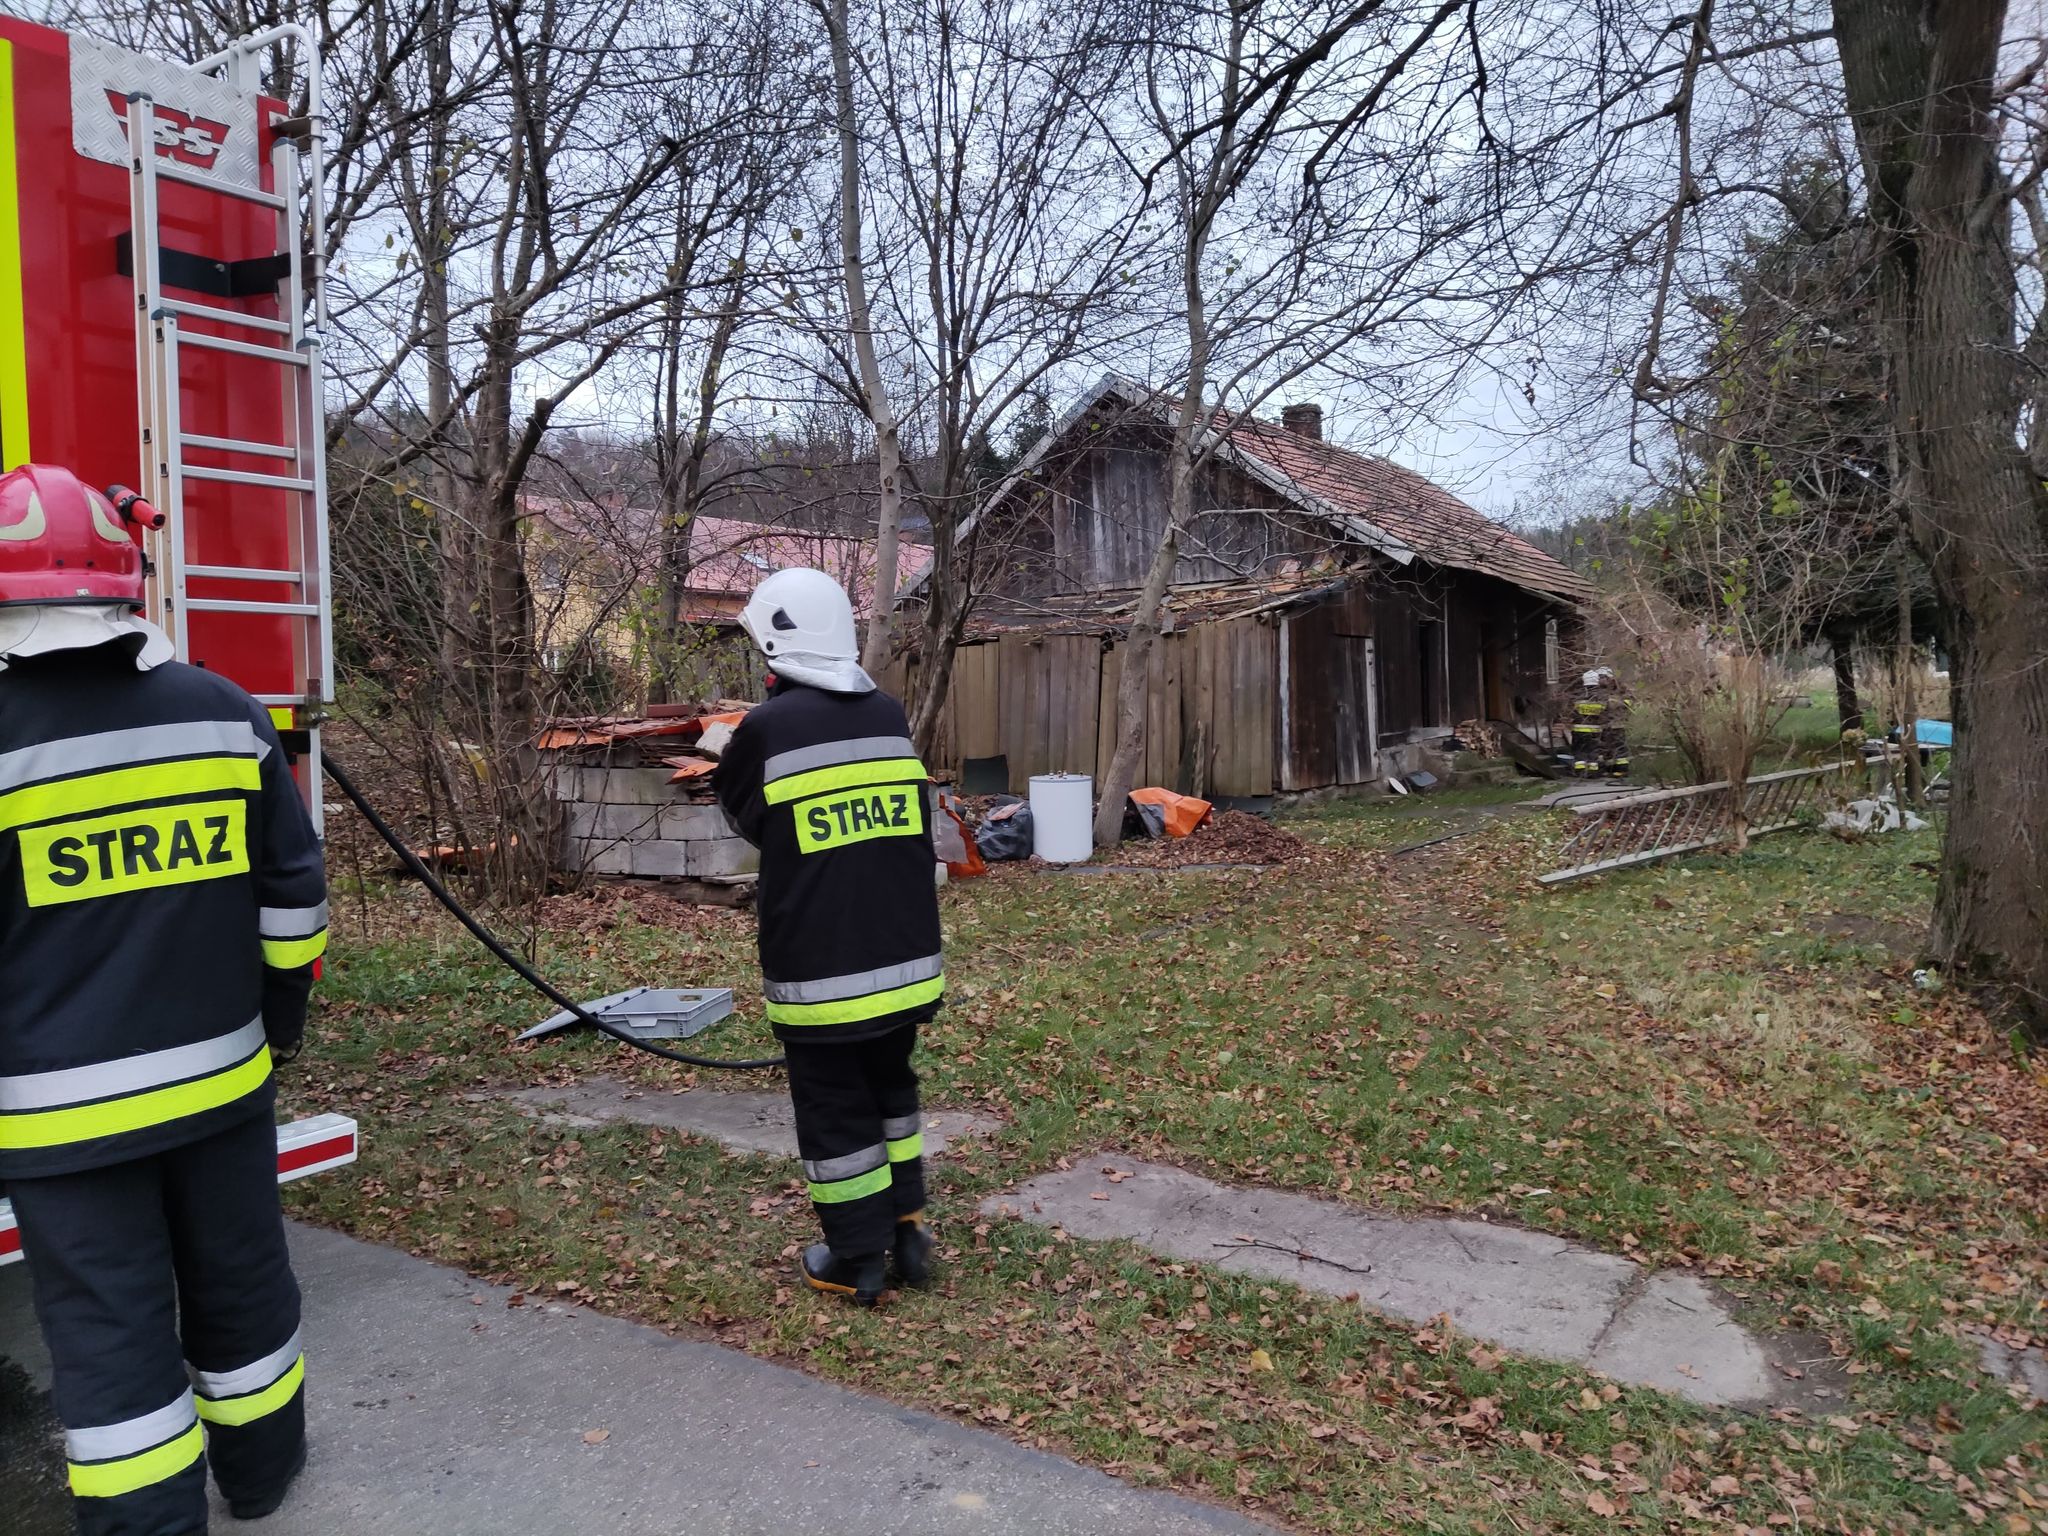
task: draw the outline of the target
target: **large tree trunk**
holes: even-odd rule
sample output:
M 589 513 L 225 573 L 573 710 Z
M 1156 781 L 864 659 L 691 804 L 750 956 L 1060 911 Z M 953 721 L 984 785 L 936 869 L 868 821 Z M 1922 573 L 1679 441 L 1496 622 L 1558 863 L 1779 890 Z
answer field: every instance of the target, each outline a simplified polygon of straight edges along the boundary
M 1093 838 L 1098 846 L 1111 847 L 1120 842 L 1127 803 L 1144 745 L 1150 655 L 1162 631 L 1160 611 L 1178 558 L 1178 518 L 1173 518 L 1155 551 L 1135 612 L 1123 656 L 1116 703 L 1116 748 L 1100 792 Z M 1172 467 L 1177 480 L 1182 467 L 1177 453 Z
M 2020 370 L 2007 196 L 1999 169 L 1993 92 L 2006 6 L 1996 0 L 1834 0 L 1835 30 L 1883 258 L 1880 294 L 1911 535 L 1932 572 L 1951 668 L 1955 737 L 1952 795 L 1933 925 L 1935 954 L 1959 980 L 1984 984 L 2039 1036 L 2048 1039 L 2048 664 L 2048 601 L 2048 494 L 2031 470 L 2017 431 L 2027 387 Z

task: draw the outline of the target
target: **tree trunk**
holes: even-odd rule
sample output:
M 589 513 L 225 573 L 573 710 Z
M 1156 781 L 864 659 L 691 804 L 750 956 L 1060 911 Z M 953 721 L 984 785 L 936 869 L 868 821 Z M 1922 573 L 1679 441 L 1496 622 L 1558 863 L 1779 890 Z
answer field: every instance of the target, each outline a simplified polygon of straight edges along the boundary
M 1855 632 L 1845 629 L 1835 629 L 1827 635 L 1831 649 L 1839 726 L 1843 732 L 1863 730 L 1863 710 L 1857 691 L 1855 675 Z
M 1094 831 L 1094 842 L 1104 848 L 1120 842 L 1128 798 L 1144 747 L 1150 653 L 1162 632 L 1160 611 L 1178 559 L 1179 516 L 1170 513 L 1169 525 L 1156 550 L 1135 610 L 1123 656 L 1116 703 L 1116 747 L 1100 793 Z M 1172 469 L 1177 483 L 1181 476 L 1182 465 L 1177 451 Z M 1176 483 L 1173 500 L 1177 509 L 1182 496 Z
M 2048 573 L 2048 493 L 2032 472 L 2018 437 L 2019 414 L 2027 392 L 2015 339 L 2016 297 L 1993 92 L 2006 7 L 1995 0 L 1953 0 L 1934 8 L 1915 0 L 1834 0 L 1835 29 L 1874 219 L 1883 237 L 1880 304 L 1895 390 L 1893 410 L 1905 470 L 1910 533 L 1932 573 L 1951 669 L 1954 732 L 1953 783 L 1934 921 L 1934 953 L 1959 981 L 1983 984 L 2040 1038 L 2048 1039 L 2048 665 L 2048 605 L 2039 596 Z
M 875 562 L 868 627 L 862 651 L 862 664 L 871 674 L 883 670 L 890 656 L 892 623 L 896 599 L 901 511 L 901 467 L 898 428 L 879 365 L 865 280 L 860 201 L 860 159 L 852 79 L 848 0 L 830 0 L 826 14 L 834 79 L 840 158 L 840 245 L 850 333 L 856 356 L 865 408 L 876 437 L 878 491 Z

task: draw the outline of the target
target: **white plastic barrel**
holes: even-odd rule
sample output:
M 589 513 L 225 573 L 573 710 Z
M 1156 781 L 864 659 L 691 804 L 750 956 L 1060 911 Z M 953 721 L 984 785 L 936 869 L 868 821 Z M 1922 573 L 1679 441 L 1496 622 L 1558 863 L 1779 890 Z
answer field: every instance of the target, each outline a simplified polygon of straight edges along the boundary
M 1092 856 L 1093 782 L 1089 774 L 1061 774 L 1033 776 L 1029 781 L 1029 797 L 1033 826 L 1033 854 L 1048 863 L 1083 863 Z

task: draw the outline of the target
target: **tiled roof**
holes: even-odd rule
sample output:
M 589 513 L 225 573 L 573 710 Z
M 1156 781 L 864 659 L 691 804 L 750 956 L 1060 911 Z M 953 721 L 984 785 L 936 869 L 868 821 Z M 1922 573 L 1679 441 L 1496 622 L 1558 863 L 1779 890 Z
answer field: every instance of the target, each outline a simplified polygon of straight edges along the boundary
M 1569 568 L 1423 476 L 1387 460 L 1301 436 L 1277 424 L 1246 417 L 1231 418 L 1219 413 L 1216 424 L 1240 453 L 1260 461 L 1314 497 L 1390 533 L 1429 563 L 1481 573 L 1532 591 L 1576 601 L 1591 597 L 1591 587 Z
M 1328 521 L 1340 534 L 1404 564 L 1413 559 L 1484 574 L 1534 592 L 1576 603 L 1590 599 L 1593 588 L 1575 572 L 1427 478 L 1392 462 L 1297 434 L 1278 424 L 1218 411 L 1211 424 L 1223 440 L 1216 449 L 1218 460 L 1234 463 L 1312 517 Z M 1083 422 L 1114 401 L 1119 410 L 1165 423 L 1177 402 L 1112 373 L 1076 398 L 985 505 L 995 505 L 1038 477 L 1060 443 Z M 977 513 L 960 532 L 969 533 L 981 514 Z

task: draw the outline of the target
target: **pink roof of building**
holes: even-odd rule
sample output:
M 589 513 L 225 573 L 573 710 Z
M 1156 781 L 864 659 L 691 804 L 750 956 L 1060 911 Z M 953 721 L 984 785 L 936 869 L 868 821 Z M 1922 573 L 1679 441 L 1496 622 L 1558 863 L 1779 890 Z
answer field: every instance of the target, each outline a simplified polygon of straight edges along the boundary
M 800 566 L 823 570 L 847 587 L 858 616 L 867 617 L 871 603 L 875 559 L 874 540 L 735 519 L 699 517 L 690 525 L 690 572 L 686 587 L 686 617 L 702 623 L 734 618 L 760 581 L 776 570 Z M 607 500 L 577 501 L 532 494 L 523 498 L 524 509 L 559 538 L 574 540 L 615 557 L 642 580 L 652 581 L 659 562 L 659 515 L 652 510 Z M 898 544 L 898 590 L 920 579 L 932 561 L 930 546 L 906 541 Z
M 732 617 L 764 577 L 785 568 L 808 567 L 825 571 L 848 589 L 857 615 L 865 619 L 870 609 L 874 585 L 875 547 L 873 540 L 700 516 L 690 527 L 690 552 L 692 567 L 687 583 L 686 616 L 702 620 Z M 918 579 L 930 565 L 933 553 L 928 546 L 903 542 L 898 549 L 898 590 Z

